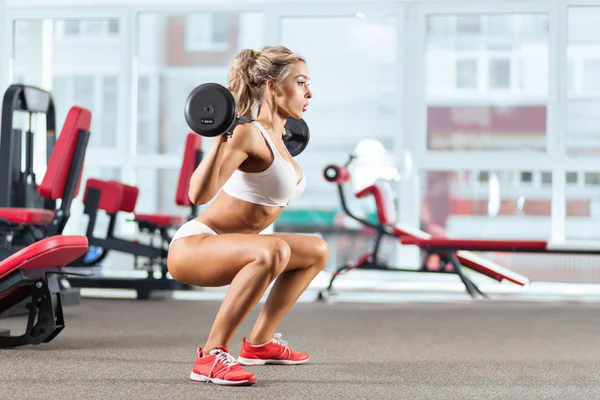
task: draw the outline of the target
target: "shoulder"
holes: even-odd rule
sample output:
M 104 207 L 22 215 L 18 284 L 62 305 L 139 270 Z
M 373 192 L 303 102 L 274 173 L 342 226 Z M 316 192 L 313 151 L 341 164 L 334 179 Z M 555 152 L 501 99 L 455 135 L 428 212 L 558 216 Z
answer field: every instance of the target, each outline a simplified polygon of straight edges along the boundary
M 229 138 L 229 142 L 232 147 L 236 147 L 245 150 L 249 152 L 259 143 L 258 141 L 261 136 L 259 129 L 255 125 L 251 123 L 246 123 L 244 124 L 240 124 L 236 126 L 230 139 Z

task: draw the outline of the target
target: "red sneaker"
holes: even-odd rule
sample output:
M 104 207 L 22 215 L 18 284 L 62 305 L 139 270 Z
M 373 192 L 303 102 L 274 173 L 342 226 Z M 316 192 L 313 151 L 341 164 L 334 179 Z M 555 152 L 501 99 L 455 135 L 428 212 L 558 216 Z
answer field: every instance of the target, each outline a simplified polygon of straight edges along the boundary
M 253 366 L 271 364 L 295 365 L 302 364 L 308 361 L 309 357 L 307 353 L 296 352 L 290 349 L 287 342 L 281 339 L 281 334 L 276 333 L 273 340 L 265 344 L 259 345 L 251 345 L 244 336 L 242 343 L 242 347 L 239 356 L 237 360 L 239 364 L 246 366 Z
M 230 355 L 225 347 L 220 346 L 211 351 L 209 355 L 203 356 L 202 347 L 198 348 L 197 358 L 190 376 L 191 380 L 197 382 L 209 382 L 221 385 L 251 385 L 256 383 L 256 376 L 244 370 L 236 361 L 234 357 Z

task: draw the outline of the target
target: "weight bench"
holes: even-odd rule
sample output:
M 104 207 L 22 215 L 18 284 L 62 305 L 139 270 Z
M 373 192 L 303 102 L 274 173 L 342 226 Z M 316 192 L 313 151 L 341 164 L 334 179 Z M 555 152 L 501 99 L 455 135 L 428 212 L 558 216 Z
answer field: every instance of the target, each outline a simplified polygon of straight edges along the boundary
M 10 331 L 1 331 L 0 336 L 0 348 L 11 348 L 29 344 L 35 345 L 49 342 L 57 336 L 64 328 L 63 307 L 62 297 L 58 281 L 59 275 L 81 275 L 64 271 L 62 267 L 78 258 L 88 250 L 88 242 L 86 236 L 53 236 L 38 241 L 0 261 L 0 313 L 5 311 L 28 299 L 32 300 L 27 304 L 29 316 L 25 332 L 18 336 L 10 336 Z
M 498 241 L 476 240 L 457 240 L 435 237 L 421 230 L 398 223 L 392 189 L 387 181 L 379 181 L 355 194 L 358 199 L 371 197 L 375 200 L 377 223 L 358 217 L 348 209 L 343 186 L 352 179 L 347 168 L 352 158 L 345 166 L 335 165 L 327 165 L 324 171 L 324 176 L 327 181 L 337 184 L 343 209 L 350 217 L 377 231 L 374 252 L 363 255 L 355 264 L 342 266 L 335 271 L 325 292 L 320 294 L 321 299 L 332 290 L 333 282 L 341 273 L 358 268 L 363 269 L 412 272 L 454 273 L 460 277 L 468 293 L 474 298 L 479 294 L 484 297 L 488 297 L 463 273 L 462 267 L 464 266 L 498 281 L 506 280 L 523 287 L 529 283 L 528 279 L 495 263 L 471 253 L 466 250 L 479 250 L 510 251 L 515 248 L 526 250 L 539 250 L 544 242 L 534 241 Z M 394 268 L 386 265 L 378 258 L 378 252 L 382 236 L 391 236 L 397 239 L 402 244 L 419 246 L 425 253 L 419 269 Z M 437 255 L 439 259 L 439 268 L 435 270 L 429 269 L 429 260 L 432 255 Z M 450 271 L 446 268 L 449 263 L 451 267 Z
M 91 112 L 80 107 L 72 107 L 69 111 L 60 135 L 49 159 L 47 169 L 42 182 L 37 188 L 41 196 L 54 207 L 56 200 L 61 200 L 60 208 L 56 209 L 22 208 L 0 208 L 0 240 L 0 260 L 14 252 L 46 237 L 61 234 L 70 216 L 70 208 L 73 200 L 78 194 L 86 151 L 90 133 Z

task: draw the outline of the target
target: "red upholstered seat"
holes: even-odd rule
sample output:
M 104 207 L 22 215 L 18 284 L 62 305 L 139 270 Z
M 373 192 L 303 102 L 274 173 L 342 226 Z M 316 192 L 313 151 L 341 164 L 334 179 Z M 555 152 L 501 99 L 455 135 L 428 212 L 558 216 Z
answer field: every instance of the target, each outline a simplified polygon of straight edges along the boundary
M 54 212 L 49 210 L 39 209 L 17 208 L 0 208 L 0 219 L 6 220 L 12 224 L 16 225 L 20 224 L 25 225 L 49 225 L 54 217 Z
M 192 203 L 189 198 L 189 183 L 193 173 L 197 167 L 197 154 L 202 148 L 202 138 L 200 135 L 193 133 L 188 133 L 186 140 L 184 155 L 179 175 L 176 196 L 176 204 L 180 206 L 191 207 Z
M 96 189 L 101 192 L 98 204 L 98 209 L 103 210 L 108 214 L 114 214 L 119 211 L 122 203 L 122 199 L 124 191 L 124 186 L 118 182 L 111 181 L 107 181 L 91 178 L 87 180 L 83 200 L 84 204 L 87 199 L 88 189 Z
M 49 269 L 63 266 L 75 260 L 87 252 L 88 248 L 88 239 L 84 236 L 66 236 L 59 235 L 46 238 L 34 243 L 23 249 L 13 254 L 0 262 L 0 279 L 2 279 L 17 269 Z
M 128 213 L 133 213 L 135 209 L 139 195 L 139 188 L 135 186 L 125 184 L 121 182 L 115 181 L 109 181 L 121 185 L 123 189 L 123 193 L 121 203 L 119 207 L 120 211 Z
M 135 214 L 135 222 L 144 222 L 149 223 L 155 225 L 160 228 L 175 226 L 181 225 L 183 222 L 183 217 L 175 215 L 159 214 Z
M 49 160 L 47 169 L 42 182 L 38 188 L 42 197 L 54 200 L 60 199 L 66 204 L 70 204 L 71 198 L 67 199 L 65 189 L 72 167 L 73 158 L 79 137 L 80 131 L 89 131 L 91 122 L 91 114 L 88 110 L 75 106 L 70 109 Z M 56 212 L 52 210 L 21 208 L 0 208 L 0 218 L 8 221 L 13 224 L 34 225 L 47 225 L 51 223 Z M 82 173 L 78 170 L 78 182 L 73 198 L 77 196 Z
M 401 243 L 409 245 L 416 245 L 424 247 L 430 247 L 438 249 L 448 249 L 475 250 L 511 251 L 515 250 L 528 251 L 545 250 L 547 245 L 547 241 L 531 240 L 514 240 L 482 239 L 466 239 L 436 238 L 423 239 L 412 236 L 400 236 Z

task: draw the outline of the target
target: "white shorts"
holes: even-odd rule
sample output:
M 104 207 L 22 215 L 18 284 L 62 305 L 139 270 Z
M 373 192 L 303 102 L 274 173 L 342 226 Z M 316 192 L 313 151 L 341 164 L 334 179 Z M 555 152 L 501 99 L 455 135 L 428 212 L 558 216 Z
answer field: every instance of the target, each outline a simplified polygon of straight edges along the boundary
M 184 237 L 202 234 L 209 233 L 207 234 L 217 235 L 217 233 L 209 227 L 202 223 L 195 220 L 190 220 L 182 225 L 176 232 L 171 240 L 171 244 L 176 240 Z

